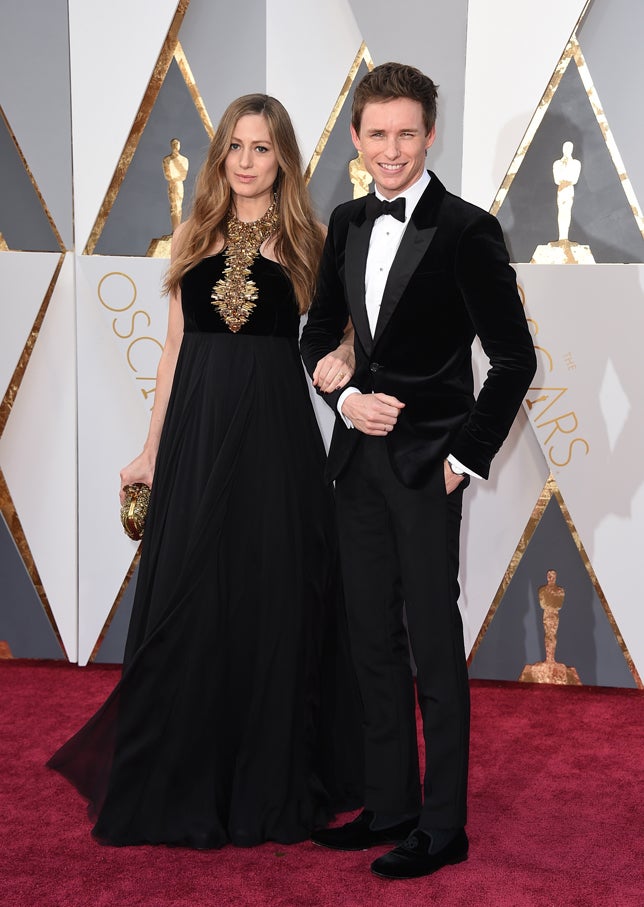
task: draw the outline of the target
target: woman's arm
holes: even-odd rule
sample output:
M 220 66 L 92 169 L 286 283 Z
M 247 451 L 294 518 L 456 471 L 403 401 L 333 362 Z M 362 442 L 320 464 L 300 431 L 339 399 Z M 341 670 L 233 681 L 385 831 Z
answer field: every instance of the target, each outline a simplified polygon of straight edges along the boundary
M 120 498 L 122 502 L 124 485 L 141 482 L 151 486 L 153 479 L 159 442 L 164 422 L 175 372 L 176 364 L 183 335 L 183 316 L 180 292 L 176 292 L 171 295 L 169 302 L 168 325 L 167 333 L 157 372 L 153 406 L 148 433 L 142 452 L 120 472 L 121 486 Z M 175 231 L 172 243 L 173 255 L 176 248 L 182 225 Z
M 355 369 L 354 336 L 354 329 L 350 318 L 345 328 L 343 339 L 336 349 L 319 360 L 312 376 L 313 384 L 320 392 L 325 393 L 345 387 L 354 373 Z

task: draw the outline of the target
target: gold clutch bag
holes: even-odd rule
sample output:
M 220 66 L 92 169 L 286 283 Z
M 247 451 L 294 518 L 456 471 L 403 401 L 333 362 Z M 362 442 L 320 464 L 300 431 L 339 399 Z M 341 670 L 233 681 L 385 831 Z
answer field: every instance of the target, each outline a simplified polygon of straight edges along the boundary
M 150 495 L 150 488 L 141 482 L 124 486 L 125 497 L 121 507 L 120 515 L 124 530 L 128 537 L 136 541 L 140 540 L 143 536 Z

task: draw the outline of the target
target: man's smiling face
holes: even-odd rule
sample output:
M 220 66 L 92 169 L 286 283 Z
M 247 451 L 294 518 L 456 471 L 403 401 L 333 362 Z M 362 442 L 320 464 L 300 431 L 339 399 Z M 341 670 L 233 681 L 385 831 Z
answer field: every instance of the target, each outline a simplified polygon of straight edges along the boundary
M 373 177 L 379 192 L 386 198 L 392 198 L 402 193 L 417 181 L 425 167 L 425 153 L 435 139 L 435 128 L 427 134 L 421 103 L 409 98 L 396 98 L 382 102 L 373 102 L 366 104 L 362 112 L 359 133 L 351 125 L 351 134 L 356 149 L 362 152 L 366 169 Z

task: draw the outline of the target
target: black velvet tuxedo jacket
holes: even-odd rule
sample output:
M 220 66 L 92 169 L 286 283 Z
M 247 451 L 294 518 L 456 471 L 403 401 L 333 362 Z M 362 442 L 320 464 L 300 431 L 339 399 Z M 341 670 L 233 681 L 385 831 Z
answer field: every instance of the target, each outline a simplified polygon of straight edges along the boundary
M 355 328 L 356 371 L 350 383 L 363 393 L 384 392 L 406 403 L 393 430 L 385 439 L 394 471 L 407 487 L 423 486 L 436 462 L 450 453 L 474 472 L 487 479 L 491 461 L 506 437 L 536 369 L 535 352 L 500 226 L 494 216 L 448 192 L 433 173 L 430 182 L 415 208 L 405 230 L 386 283 L 375 334 L 371 336 L 365 303 L 365 267 L 373 223 L 365 219 L 365 198 L 341 204 L 332 214 L 319 273 L 317 289 L 302 336 L 301 349 L 306 368 L 312 373 L 319 359 L 337 346 L 349 316 Z M 361 434 L 337 416 L 327 464 L 328 479 L 333 481 L 343 471 Z M 477 334 L 491 363 L 484 385 L 475 400 L 470 347 Z M 340 392 L 334 392 L 323 397 L 335 411 Z

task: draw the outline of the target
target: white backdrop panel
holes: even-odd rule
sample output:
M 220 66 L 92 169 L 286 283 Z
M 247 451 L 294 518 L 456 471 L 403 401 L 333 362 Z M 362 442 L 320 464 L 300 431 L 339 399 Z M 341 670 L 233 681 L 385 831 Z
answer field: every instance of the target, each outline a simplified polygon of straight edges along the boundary
M 264 92 L 266 83 L 266 25 L 264 4 L 253 0 L 237 0 L 233 5 L 227 0 L 191 0 L 178 36 L 212 123 L 215 127 L 228 103 L 237 97 L 247 93 Z M 238 65 L 243 58 L 243 66 Z
M 463 619 L 466 652 L 471 650 L 523 532 L 536 504 L 548 476 L 548 469 L 525 414 L 520 412 L 503 447 L 492 463 L 490 478 L 486 481 L 473 478 L 465 493 L 461 542 L 461 568 L 460 573 L 461 595 L 459 602 Z M 480 383 L 487 369 L 487 360 L 477 343 L 475 349 L 475 368 Z
M 73 255 L 67 253 L 36 343 L 0 443 L 0 463 L 69 659 L 75 660 L 77 651 L 76 536 L 76 400 Z M 49 257 L 30 254 L 30 259 Z
M 57 253 L 3 252 L 0 256 L 0 285 L 2 289 L 0 296 L 0 399 L 3 397 L 22 353 L 35 319 L 40 308 L 60 257 Z
M 644 382 L 641 375 L 641 338 L 644 334 L 644 265 L 539 266 L 525 265 L 518 268 L 537 348 L 539 367 L 529 395 L 531 423 L 610 607 L 640 674 L 644 671 L 644 614 L 634 603 L 641 585 L 641 542 L 644 537 L 644 479 L 639 465 L 644 461 L 644 434 L 641 415 L 644 410 Z
M 450 191 L 460 193 L 462 161 L 462 133 L 468 0 L 405 0 L 396 4 L 388 0 L 350 0 L 356 19 L 376 65 L 392 60 L 418 67 L 432 78 L 439 86 L 436 137 L 428 158 L 429 164 Z
M 155 65 L 177 6 L 176 0 L 111 0 L 109 4 L 88 3 L 84 0 L 69 0 L 73 148 L 74 152 L 74 209 L 76 249 L 80 251 L 84 248 L 108 188 Z
M 468 15 L 462 193 L 465 198 L 489 210 L 529 123 L 584 7 L 587 0 L 533 0 L 519 4 L 514 0 L 470 0 Z
M 309 162 L 339 95 L 361 43 L 362 38 L 347 0 L 328 0 L 324 4 L 313 0 L 301 0 L 295 12 L 292 0 L 267 0 L 267 92 L 282 101 L 293 119 L 305 165 Z
M 136 552 L 136 544 L 125 536 L 119 520 L 119 471 L 140 452 L 147 433 L 157 366 L 167 327 L 167 302 L 160 297 L 160 284 L 167 262 L 153 259 L 98 257 L 77 257 L 78 335 L 79 485 L 79 663 L 86 664 Z

